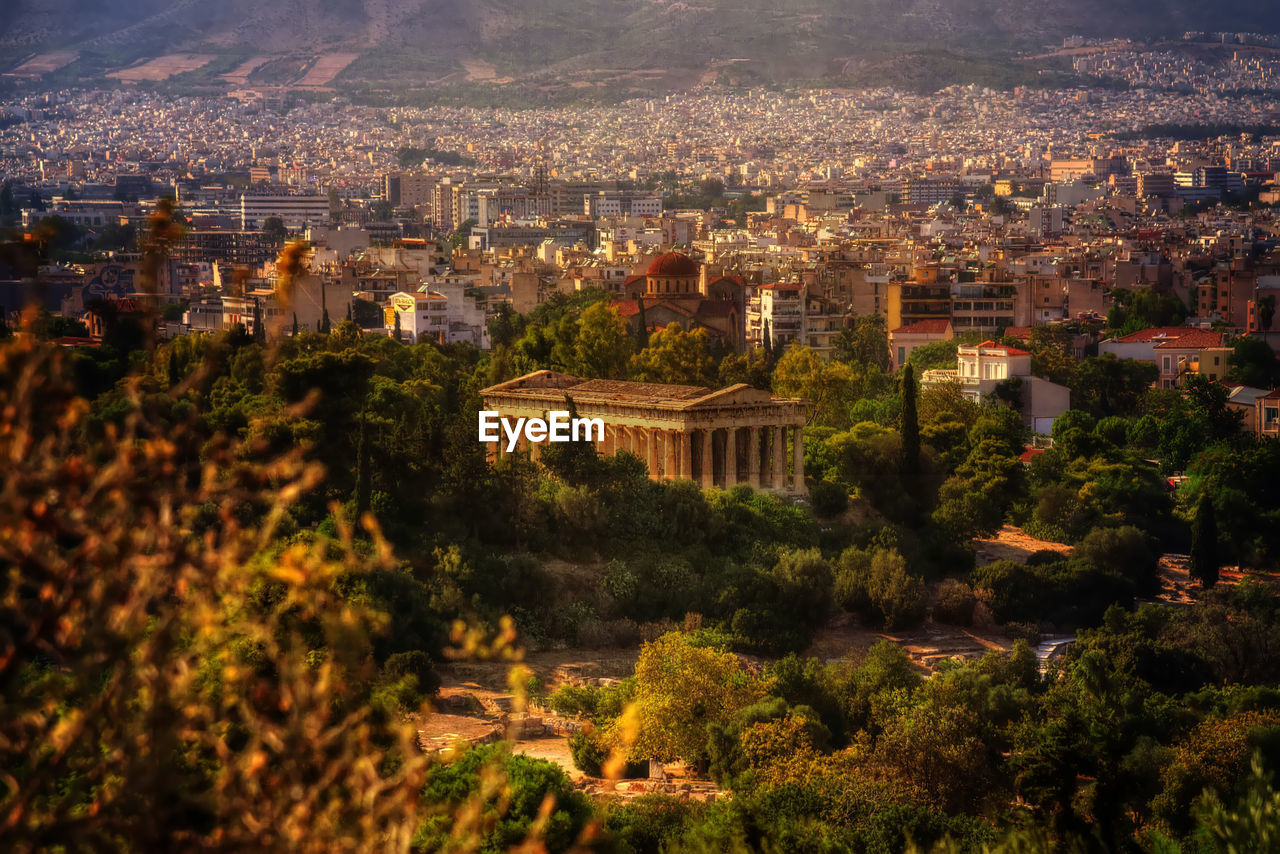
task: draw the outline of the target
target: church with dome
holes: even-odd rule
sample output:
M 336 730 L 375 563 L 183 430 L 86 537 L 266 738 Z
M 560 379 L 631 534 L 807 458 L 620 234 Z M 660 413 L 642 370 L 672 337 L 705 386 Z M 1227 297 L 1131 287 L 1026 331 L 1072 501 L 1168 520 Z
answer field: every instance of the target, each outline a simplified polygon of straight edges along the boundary
M 614 307 L 635 332 L 639 332 L 642 322 L 651 331 L 663 328 L 674 322 L 680 323 L 685 330 L 702 329 L 738 353 L 745 348 L 746 289 L 743 280 L 736 276 L 709 275 L 707 268 L 684 254 L 672 251 L 656 256 L 645 273 L 628 277 L 623 286 L 623 297 L 614 301 Z

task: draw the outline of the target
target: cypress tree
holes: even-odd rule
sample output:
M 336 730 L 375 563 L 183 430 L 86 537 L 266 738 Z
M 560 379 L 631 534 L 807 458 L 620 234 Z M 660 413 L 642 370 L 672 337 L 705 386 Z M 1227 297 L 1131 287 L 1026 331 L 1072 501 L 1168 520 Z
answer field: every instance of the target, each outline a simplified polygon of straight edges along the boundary
M 648 326 L 646 316 L 644 299 L 642 295 L 638 300 L 639 328 L 639 345 L 637 349 L 642 349 L 647 346 L 649 337 Z
M 362 409 L 360 415 L 357 454 L 356 487 L 356 505 L 358 514 L 362 514 L 369 509 L 371 492 L 370 454 L 367 433 L 367 419 L 366 410 Z
M 397 342 L 402 342 L 402 329 L 400 315 L 398 311 L 394 313 L 394 337 Z
M 330 334 L 331 328 L 330 320 L 327 308 L 324 308 L 320 328 L 321 333 L 326 335 Z
M 168 380 L 171 387 L 178 382 L 178 365 L 175 351 L 171 345 L 168 355 Z
M 266 338 L 260 302 L 255 301 L 253 312 L 253 320 L 254 324 L 253 339 L 256 343 L 265 344 Z
M 294 312 L 292 318 L 292 337 L 297 337 L 299 333 L 299 327 L 296 312 Z
M 907 476 L 914 476 L 920 472 L 920 440 L 917 410 L 917 395 L 913 367 L 908 364 L 904 370 L 901 384 L 902 400 L 901 422 L 902 444 L 902 473 Z
M 1211 589 L 1219 579 L 1218 534 L 1213 504 L 1207 491 L 1202 493 L 1198 502 L 1192 529 L 1192 540 L 1190 560 L 1190 575 L 1199 581 L 1203 589 Z

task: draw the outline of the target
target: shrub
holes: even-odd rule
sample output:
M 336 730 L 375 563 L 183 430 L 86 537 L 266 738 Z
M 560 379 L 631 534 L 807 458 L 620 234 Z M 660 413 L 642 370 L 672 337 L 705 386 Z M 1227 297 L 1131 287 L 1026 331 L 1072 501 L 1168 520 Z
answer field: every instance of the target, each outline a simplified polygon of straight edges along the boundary
M 548 697 L 546 702 L 548 707 L 557 714 L 568 717 L 572 716 L 595 717 L 598 705 L 599 689 L 589 686 L 582 686 L 566 684 L 561 686 Z
M 902 628 L 918 622 L 924 617 L 923 582 L 921 578 L 908 573 L 905 560 L 897 550 L 880 548 L 872 552 L 851 548 L 842 553 L 834 590 L 836 600 L 842 607 L 859 613 L 864 619 L 882 624 L 887 628 Z
M 623 852 L 659 851 L 667 840 L 679 837 L 705 808 L 697 802 L 657 793 L 643 795 L 627 802 L 606 804 L 605 828 Z
M 980 590 L 998 622 L 1023 621 L 1034 623 L 1042 620 L 1062 626 L 1096 625 L 1110 605 L 1132 606 L 1135 586 L 1128 579 L 1103 570 L 1086 560 L 1060 560 L 1034 567 L 1003 560 L 975 570 L 973 577 L 973 588 Z
M 1083 559 L 1103 570 L 1132 580 L 1138 589 L 1146 593 L 1155 593 L 1158 589 L 1158 556 L 1147 535 L 1132 525 L 1116 528 L 1099 528 L 1090 532 L 1075 550 L 1074 557 Z
M 594 648 L 625 648 L 639 645 L 641 638 L 641 630 L 634 620 L 627 618 L 612 620 L 601 620 L 592 618 L 585 621 L 578 629 L 578 643 L 584 646 Z
M 870 610 L 870 600 L 867 592 L 871 561 L 871 551 L 854 547 L 850 547 L 841 554 L 836 572 L 833 591 L 836 603 L 846 611 L 864 613 Z
M 608 751 L 600 741 L 594 731 L 580 730 L 569 736 L 568 745 L 571 757 L 575 767 L 588 776 L 595 777 L 602 777 L 604 764 L 608 758 Z
M 923 582 L 919 577 L 910 575 L 907 571 L 905 560 L 896 550 L 881 550 L 872 556 L 868 585 L 868 596 L 872 604 L 881 616 L 885 627 L 891 629 L 900 628 L 919 622 L 924 616 L 923 595 Z
M 830 517 L 840 514 L 848 507 L 849 498 L 847 489 L 839 484 L 824 480 L 820 480 L 814 484 L 810 494 L 811 503 L 814 510 L 818 515 Z
M 384 663 L 384 671 L 387 676 L 396 679 L 411 675 L 415 677 L 418 691 L 425 696 L 433 696 L 439 691 L 440 679 L 429 656 L 420 650 L 392 654 Z
M 941 583 L 933 612 L 934 618 L 942 622 L 968 627 L 972 622 L 976 601 L 972 588 L 968 585 L 956 579 L 946 579 Z

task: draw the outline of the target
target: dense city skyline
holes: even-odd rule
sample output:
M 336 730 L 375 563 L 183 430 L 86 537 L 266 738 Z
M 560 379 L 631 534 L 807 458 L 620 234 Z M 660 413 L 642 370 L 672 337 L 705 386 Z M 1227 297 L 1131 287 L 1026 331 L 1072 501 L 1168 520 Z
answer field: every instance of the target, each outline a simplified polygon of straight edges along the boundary
M 278 4 L 63 0 L 0 10 L 0 777 L 0 850 L 706 852 L 1229 854 L 1272 851 L 1280 835 L 1280 262 L 1280 36 L 1264 3 L 1103 0 L 731 3 L 400 0 Z

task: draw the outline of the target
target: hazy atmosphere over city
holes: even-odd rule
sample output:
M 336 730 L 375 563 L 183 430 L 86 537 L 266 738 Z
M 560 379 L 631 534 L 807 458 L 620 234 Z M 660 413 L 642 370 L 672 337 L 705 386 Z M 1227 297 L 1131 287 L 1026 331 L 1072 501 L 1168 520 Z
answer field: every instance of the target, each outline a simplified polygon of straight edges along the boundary
M 0 18 L 0 850 L 980 854 L 1263 854 L 1280 851 L 1280 22 L 1272 3 L 1116 0 L 526 0 L 286 0 L 10 0 Z

